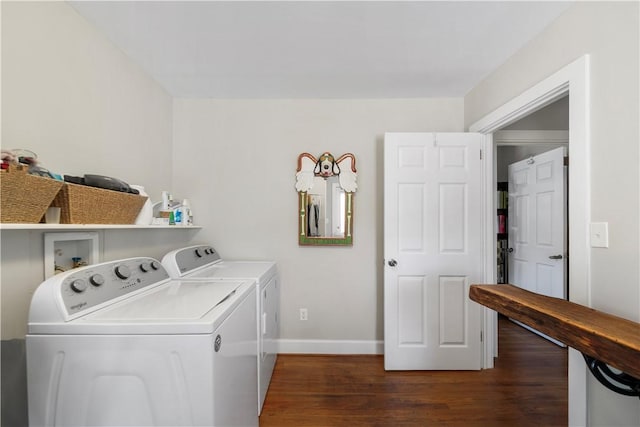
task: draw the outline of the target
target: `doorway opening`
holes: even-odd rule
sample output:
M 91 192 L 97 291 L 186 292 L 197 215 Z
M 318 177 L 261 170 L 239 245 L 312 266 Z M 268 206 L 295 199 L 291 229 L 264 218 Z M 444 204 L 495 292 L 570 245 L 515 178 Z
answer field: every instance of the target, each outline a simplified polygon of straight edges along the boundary
M 494 133 L 495 158 L 496 222 L 496 282 L 511 284 L 530 291 L 553 297 L 568 299 L 568 186 L 566 180 L 569 161 L 569 94 Z M 562 343 L 516 321 L 521 326 L 564 348 Z

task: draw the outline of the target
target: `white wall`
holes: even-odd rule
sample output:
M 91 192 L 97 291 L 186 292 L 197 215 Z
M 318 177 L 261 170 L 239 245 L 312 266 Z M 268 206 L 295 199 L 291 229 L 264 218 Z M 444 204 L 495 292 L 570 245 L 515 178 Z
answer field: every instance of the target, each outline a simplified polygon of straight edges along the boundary
M 2 148 L 29 148 L 37 153 L 43 165 L 51 170 L 74 175 L 99 174 L 117 177 L 131 184 L 141 184 L 156 198 L 171 182 L 172 99 L 166 92 L 65 2 L 8 2 L 2 1 Z
M 521 119 L 503 128 L 505 130 L 567 130 L 569 127 L 569 97 L 564 97 L 559 100 Z
M 640 134 L 638 126 L 639 108 L 639 6 L 637 2 L 577 2 L 542 33 L 495 71 L 465 97 L 465 122 L 467 126 L 584 54 L 589 54 L 591 61 L 591 217 L 594 222 L 609 221 L 610 248 L 591 250 L 591 303 L 594 308 L 636 321 L 640 321 L 640 300 L 639 189 L 640 179 L 638 167 Z M 596 426 L 619 426 L 640 425 L 640 401 L 636 398 L 624 397 L 606 389 L 590 376 L 588 393 L 589 423 Z
M 281 316 L 281 336 L 287 340 L 306 340 L 314 345 L 320 340 L 354 340 L 369 343 L 383 338 L 382 309 L 382 147 L 384 131 L 462 131 L 462 99 L 316 100 L 202 100 L 180 99 L 174 102 L 174 193 L 189 195 L 193 205 L 195 221 L 205 227 L 198 237 L 207 239 L 218 248 L 224 258 L 274 259 L 278 262 L 282 277 Z M 297 239 L 297 195 L 294 187 L 297 156 L 302 152 L 309 152 L 316 156 L 330 150 L 336 157 L 348 151 L 357 156 L 358 190 L 355 195 L 354 242 L 353 247 L 299 247 Z M 308 321 L 298 321 L 298 308 L 308 308 Z M 305 346 L 310 351 L 317 347 Z

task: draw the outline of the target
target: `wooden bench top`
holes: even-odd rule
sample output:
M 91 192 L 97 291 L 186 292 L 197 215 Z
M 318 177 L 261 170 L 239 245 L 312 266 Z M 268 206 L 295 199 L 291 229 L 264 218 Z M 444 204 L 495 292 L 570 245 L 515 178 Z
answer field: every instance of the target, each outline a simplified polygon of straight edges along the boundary
M 566 300 L 541 295 L 507 284 L 497 285 L 471 285 L 469 293 L 470 299 L 531 327 L 583 353 L 622 371 L 640 380 L 640 324 L 629 320 L 598 311 Z

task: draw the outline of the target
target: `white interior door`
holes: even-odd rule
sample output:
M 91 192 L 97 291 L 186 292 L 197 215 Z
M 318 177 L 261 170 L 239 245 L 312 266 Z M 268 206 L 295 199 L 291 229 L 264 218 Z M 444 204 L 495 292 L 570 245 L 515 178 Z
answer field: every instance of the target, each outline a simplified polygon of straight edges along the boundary
M 561 147 L 509 165 L 509 232 L 508 236 L 509 242 L 509 282 L 530 291 L 549 296 L 567 299 L 566 272 L 567 259 L 566 208 L 566 168 L 563 163 L 567 148 Z
M 481 369 L 480 306 L 468 299 L 469 284 L 482 282 L 482 229 L 481 146 L 483 139 L 482 134 L 446 133 L 386 133 L 384 145 L 384 251 L 385 263 L 384 288 L 385 370 L 424 370 Z

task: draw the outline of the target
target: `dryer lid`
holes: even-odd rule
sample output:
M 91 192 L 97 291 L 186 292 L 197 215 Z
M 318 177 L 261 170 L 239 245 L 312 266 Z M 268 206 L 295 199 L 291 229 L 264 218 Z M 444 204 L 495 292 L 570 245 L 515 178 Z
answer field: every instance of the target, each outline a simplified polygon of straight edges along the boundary
M 275 262 L 267 261 L 221 261 L 211 265 L 205 266 L 191 273 L 187 277 L 191 279 L 202 278 L 218 278 L 223 279 L 254 278 L 260 282 L 264 282 L 276 274 L 276 266 Z

